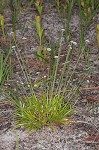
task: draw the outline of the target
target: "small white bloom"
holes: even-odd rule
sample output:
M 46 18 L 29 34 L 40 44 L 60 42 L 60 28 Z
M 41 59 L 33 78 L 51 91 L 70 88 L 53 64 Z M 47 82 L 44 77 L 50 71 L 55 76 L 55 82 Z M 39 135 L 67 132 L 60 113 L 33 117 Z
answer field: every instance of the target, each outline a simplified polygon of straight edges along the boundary
M 25 83 L 21 82 L 22 85 Z
M 75 41 L 70 41 L 70 43 L 73 43 Z
M 47 51 L 50 52 L 51 50 L 51 48 L 47 48 Z
M 25 40 L 28 38 L 24 37 L 21 39 Z
M 38 87 L 37 84 L 34 84 L 34 87 Z
M 12 50 L 13 49 L 17 46 L 12 46 Z
M 72 47 L 70 47 L 68 48 L 72 50 Z
M 21 101 L 19 102 L 22 107 L 22 102 Z
M 87 43 L 91 42 L 87 39 L 87 40 L 84 41 Z
M 25 105 L 23 102 L 23 109 Z
M 71 41 L 69 42 L 75 45 L 77 45 L 77 42 Z
M 77 42 L 73 42 L 74 45 L 77 45 Z
M 87 80 L 87 83 L 89 83 L 89 80 Z
M 66 30 L 62 28 L 61 30 L 64 31 Z
M 63 57 L 64 57 L 64 53 L 63 55 L 60 56 Z
M 46 78 L 46 76 L 43 77 Z
M 57 57 L 59 56 L 54 56 L 55 59 L 59 58 Z
M 27 86 L 30 88 L 30 85 Z
M 37 75 L 41 73 L 40 72 L 36 72 Z
M 14 32 L 11 32 L 11 34 L 14 34 Z
M 72 46 L 70 45 L 68 45 L 69 49 L 72 49 Z

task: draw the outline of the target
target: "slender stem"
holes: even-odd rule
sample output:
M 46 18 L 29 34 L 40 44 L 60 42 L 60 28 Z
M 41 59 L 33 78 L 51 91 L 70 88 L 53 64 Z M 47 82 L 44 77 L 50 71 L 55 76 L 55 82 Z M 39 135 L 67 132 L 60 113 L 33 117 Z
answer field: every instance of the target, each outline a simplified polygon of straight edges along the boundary
M 56 61 L 55 71 L 52 85 L 51 94 L 51 99 L 53 97 L 53 93 L 55 85 L 56 77 L 59 63 L 61 50 L 62 44 L 63 34 L 63 30 L 61 33 L 60 44 L 58 53 L 58 57 Z

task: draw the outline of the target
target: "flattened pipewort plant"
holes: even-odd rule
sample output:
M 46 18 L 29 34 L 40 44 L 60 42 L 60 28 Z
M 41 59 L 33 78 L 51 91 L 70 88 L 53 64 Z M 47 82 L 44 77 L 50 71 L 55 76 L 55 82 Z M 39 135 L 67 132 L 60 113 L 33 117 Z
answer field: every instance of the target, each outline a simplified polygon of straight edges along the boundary
M 46 76 L 42 79 L 39 85 L 39 87 L 37 87 L 39 92 L 35 92 L 35 87 L 36 83 L 35 83 L 31 80 L 31 76 L 26 74 L 26 69 L 22 69 L 24 79 L 25 78 L 27 78 L 27 84 L 25 83 L 24 82 L 22 77 L 20 77 L 20 82 L 24 83 L 19 88 L 19 93 L 22 89 L 22 93 L 20 96 L 12 89 L 8 90 L 10 91 L 10 95 L 14 104 L 16 107 L 15 119 L 17 120 L 17 127 L 21 127 L 22 126 L 29 130 L 37 130 L 41 128 L 42 127 L 48 126 L 53 127 L 55 123 L 63 124 L 67 124 L 72 121 L 70 118 L 73 113 L 74 113 L 75 107 L 72 107 L 73 100 L 77 99 L 78 93 L 78 86 L 75 86 L 71 88 L 71 85 L 72 77 L 79 60 L 77 60 L 77 64 L 75 66 L 73 71 L 71 73 L 71 70 L 68 62 L 69 62 L 70 55 L 71 53 L 71 49 L 68 49 L 65 62 L 60 75 L 59 78 L 58 77 L 58 71 L 60 60 L 62 44 L 63 30 L 62 31 L 60 41 L 60 45 L 58 51 L 58 55 L 56 55 L 55 62 L 52 72 L 48 77 Z M 20 60 L 18 59 L 18 60 L 22 68 L 24 61 Z M 17 50 L 15 49 L 17 57 L 19 59 Z M 58 85 L 57 84 L 57 77 L 58 79 Z M 62 91 L 64 87 L 65 91 Z M 69 88 L 69 92 L 66 91 Z M 65 79 L 64 81 L 64 77 L 65 75 Z M 80 60 L 80 55 L 79 58 Z

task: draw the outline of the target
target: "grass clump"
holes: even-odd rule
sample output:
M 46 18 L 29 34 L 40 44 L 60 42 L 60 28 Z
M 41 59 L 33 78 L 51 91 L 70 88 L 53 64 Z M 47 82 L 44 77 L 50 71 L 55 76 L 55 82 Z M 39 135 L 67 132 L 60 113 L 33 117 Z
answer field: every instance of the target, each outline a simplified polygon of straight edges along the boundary
M 54 124 L 52 123 L 58 123 L 67 124 L 69 121 L 70 120 L 65 118 L 70 117 L 71 114 L 73 114 L 73 108 L 71 108 L 71 102 L 65 103 L 64 105 L 64 97 L 62 97 L 57 95 L 55 96 L 51 99 L 46 96 L 47 95 L 42 94 L 42 96 L 40 97 L 34 95 L 30 97 L 28 97 L 20 98 L 15 104 L 17 108 L 16 119 L 18 123 L 18 127 L 23 126 L 28 129 L 31 130 L 31 129 L 35 129 L 35 130 L 39 129 L 44 126 L 50 126 Z

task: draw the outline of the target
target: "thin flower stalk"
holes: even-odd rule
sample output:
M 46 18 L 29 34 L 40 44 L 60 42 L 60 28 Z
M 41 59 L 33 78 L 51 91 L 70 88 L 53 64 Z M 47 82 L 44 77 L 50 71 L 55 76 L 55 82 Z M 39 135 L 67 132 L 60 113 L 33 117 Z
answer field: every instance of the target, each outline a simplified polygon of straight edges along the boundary
M 63 34 L 64 31 L 62 29 L 61 33 L 60 44 L 58 53 L 58 57 L 56 61 L 55 71 L 52 85 L 51 94 L 51 98 L 53 95 L 55 84 L 57 72 L 59 63 L 61 50 L 62 46 L 62 42 Z

